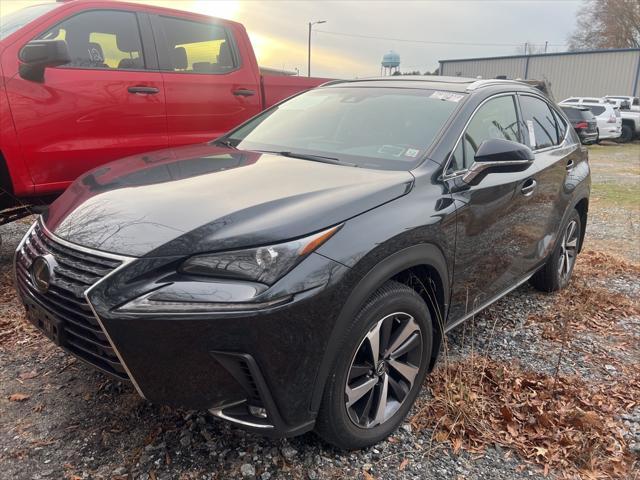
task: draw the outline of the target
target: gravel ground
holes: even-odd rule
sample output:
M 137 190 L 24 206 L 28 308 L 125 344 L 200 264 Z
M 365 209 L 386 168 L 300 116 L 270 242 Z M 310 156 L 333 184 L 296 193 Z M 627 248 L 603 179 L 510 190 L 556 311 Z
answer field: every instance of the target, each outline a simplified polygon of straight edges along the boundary
M 15 300 L 7 287 L 13 249 L 29 225 L 26 221 L 0 227 L 3 242 L 0 248 L 0 298 L 0 321 L 8 319 L 18 326 L 10 341 L 0 341 L 0 479 L 82 479 L 86 478 L 162 480 L 231 478 L 288 479 L 362 478 L 393 479 L 531 479 L 544 478 L 538 469 L 529 465 L 513 451 L 495 446 L 487 448 L 483 454 L 453 453 L 448 444 L 435 442 L 429 430 L 413 431 L 408 422 L 389 439 L 372 448 L 356 452 L 340 452 L 326 445 L 313 434 L 287 440 L 271 440 L 243 432 L 204 413 L 178 410 L 152 405 L 139 398 L 131 386 L 113 381 L 56 348 L 23 322 Z M 447 339 L 450 358 L 464 358 L 471 350 L 484 352 L 496 360 L 519 364 L 528 369 L 553 374 L 561 344 L 541 337 L 542 327 L 527 320 L 553 304 L 554 298 L 524 285 L 463 326 L 450 333 Z M 587 331 L 581 333 L 564 356 L 561 365 L 562 373 L 573 373 L 594 381 L 617 374 L 615 367 L 593 363 L 585 353 L 607 348 L 602 338 Z M 620 218 L 639 220 L 637 211 L 623 211 L 619 217 L 599 207 L 592 212 L 587 234 L 587 246 L 592 238 L 627 246 L 634 244 L 628 226 L 619 224 Z M 640 455 L 640 406 L 622 416 L 629 447 Z M 638 278 L 614 277 L 603 284 L 612 291 L 635 297 L 640 290 Z M 621 324 L 640 339 L 640 318 L 619 319 Z M 591 157 L 594 171 L 598 172 L 600 156 L 604 169 L 610 160 L 602 146 Z M 615 353 L 623 361 L 639 364 L 637 349 Z M 10 401 L 9 397 L 17 392 L 28 396 L 22 401 Z M 633 259 L 637 253 L 632 251 L 627 257 Z

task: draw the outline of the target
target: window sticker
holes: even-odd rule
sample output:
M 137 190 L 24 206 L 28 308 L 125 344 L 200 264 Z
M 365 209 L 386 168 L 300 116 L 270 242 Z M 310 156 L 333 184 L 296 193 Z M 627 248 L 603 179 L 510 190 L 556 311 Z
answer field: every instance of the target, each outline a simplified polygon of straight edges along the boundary
M 403 154 L 407 157 L 415 158 L 418 156 L 419 152 L 419 150 L 417 149 L 410 148 L 406 150 L 407 151 Z
M 430 95 L 431 98 L 437 99 L 454 102 L 458 102 L 464 98 L 464 95 L 450 92 L 438 91 L 437 91 Z
M 526 122 L 528 130 L 531 145 L 532 149 L 536 147 L 536 142 L 534 128 L 533 121 L 531 120 L 527 120 Z

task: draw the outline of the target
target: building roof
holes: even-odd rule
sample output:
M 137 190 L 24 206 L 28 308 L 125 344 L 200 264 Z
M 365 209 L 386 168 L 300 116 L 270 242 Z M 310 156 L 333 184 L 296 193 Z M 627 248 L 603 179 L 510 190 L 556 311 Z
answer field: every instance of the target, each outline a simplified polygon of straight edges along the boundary
M 439 63 L 448 63 L 455 62 L 474 61 L 508 59 L 512 59 L 534 57 L 564 56 L 571 55 L 598 54 L 624 52 L 640 52 L 640 48 L 621 48 L 617 49 L 606 49 L 588 50 L 564 52 L 547 53 L 524 55 L 495 56 L 491 57 L 480 57 L 456 59 L 439 60 Z

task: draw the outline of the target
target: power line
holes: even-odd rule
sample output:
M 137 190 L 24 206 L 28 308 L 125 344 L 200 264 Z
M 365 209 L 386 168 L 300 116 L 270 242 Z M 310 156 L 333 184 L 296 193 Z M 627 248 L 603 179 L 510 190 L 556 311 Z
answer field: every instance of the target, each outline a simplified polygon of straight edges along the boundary
M 317 33 L 349 37 L 401 42 L 414 43 L 437 45 L 449 45 L 472 46 L 482 46 L 505 47 L 518 47 L 523 45 L 523 42 L 515 43 L 489 43 L 467 42 L 453 42 L 433 41 L 385 37 L 366 35 L 354 34 L 321 30 L 313 30 Z M 548 43 L 547 46 L 566 46 L 566 44 L 554 44 Z M 545 45 L 545 43 L 537 44 L 528 43 L 528 45 Z

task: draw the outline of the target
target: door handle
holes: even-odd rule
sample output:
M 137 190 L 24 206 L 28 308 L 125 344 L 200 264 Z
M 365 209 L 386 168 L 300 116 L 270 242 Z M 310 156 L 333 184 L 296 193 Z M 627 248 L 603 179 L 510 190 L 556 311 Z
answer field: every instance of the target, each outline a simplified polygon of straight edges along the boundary
M 240 88 L 233 91 L 233 95 L 238 96 L 247 97 L 255 95 L 257 93 L 253 90 L 244 88 Z
M 574 167 L 574 161 L 571 159 L 569 159 L 566 165 L 566 168 L 567 172 L 571 171 Z
M 536 180 L 532 179 L 528 179 L 523 185 L 521 189 L 521 191 L 524 196 L 528 196 L 532 195 L 537 185 L 537 184 Z
M 130 86 L 132 87 L 128 87 L 128 92 L 134 94 L 142 94 L 146 95 L 153 94 L 158 94 L 160 90 L 159 89 L 155 87 L 143 86 Z

